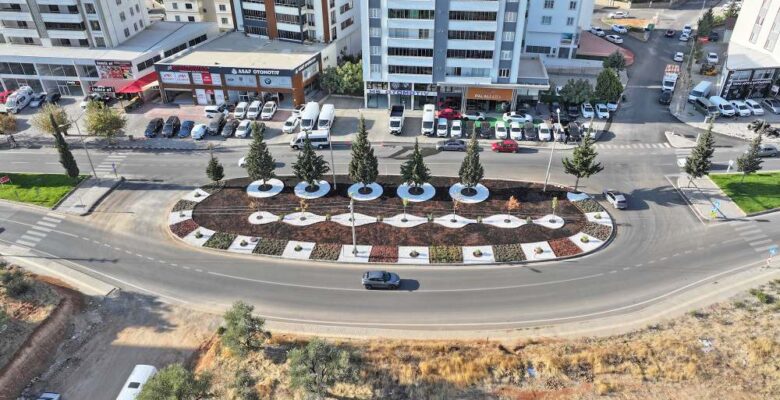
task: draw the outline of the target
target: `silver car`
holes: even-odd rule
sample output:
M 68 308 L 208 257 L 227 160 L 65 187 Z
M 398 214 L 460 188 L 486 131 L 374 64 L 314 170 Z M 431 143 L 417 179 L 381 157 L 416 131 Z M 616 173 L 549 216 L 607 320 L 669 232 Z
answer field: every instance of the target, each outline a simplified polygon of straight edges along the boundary
M 400 287 L 401 281 L 400 277 L 395 273 L 384 271 L 368 271 L 363 274 L 361 282 L 366 289 L 397 289 Z
M 767 98 L 762 101 L 762 106 L 768 110 L 775 114 L 780 114 L 780 101 L 776 99 L 771 98 Z
M 466 151 L 466 143 L 464 140 L 454 139 L 445 141 L 441 141 L 436 144 L 436 149 L 442 151 Z
M 771 144 L 761 144 L 757 154 L 761 157 L 775 157 L 779 155 L 780 155 L 780 153 L 775 145 Z M 749 151 L 747 150 L 744 152 L 746 153 Z
M 623 209 L 627 208 L 627 200 L 624 194 L 618 191 L 609 189 L 605 189 L 603 193 L 606 199 L 614 208 L 619 209 Z

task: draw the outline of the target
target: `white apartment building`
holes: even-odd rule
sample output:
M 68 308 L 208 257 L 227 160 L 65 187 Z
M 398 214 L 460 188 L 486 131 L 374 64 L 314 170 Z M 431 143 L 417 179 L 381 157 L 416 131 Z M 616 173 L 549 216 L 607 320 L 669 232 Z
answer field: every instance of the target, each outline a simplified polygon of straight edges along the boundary
M 593 8 L 592 0 L 366 0 L 361 16 L 366 107 L 386 107 L 390 104 L 404 104 L 417 110 L 428 103 L 461 110 L 472 109 L 491 111 L 522 101 L 537 99 L 539 92 L 549 89 L 549 81 L 544 64 L 547 58 L 570 59 L 575 57 L 581 28 L 589 26 Z
M 720 84 L 721 96 L 729 100 L 736 99 L 764 97 L 777 94 L 780 75 L 780 47 L 777 42 L 780 35 L 780 0 L 750 0 L 743 3 L 731 37 Z

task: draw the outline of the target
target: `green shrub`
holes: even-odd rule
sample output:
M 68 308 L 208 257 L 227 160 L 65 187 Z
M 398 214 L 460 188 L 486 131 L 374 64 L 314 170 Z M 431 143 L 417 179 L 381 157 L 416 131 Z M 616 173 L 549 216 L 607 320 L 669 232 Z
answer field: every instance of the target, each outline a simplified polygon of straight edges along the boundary
M 760 303 L 765 304 L 770 304 L 772 303 L 776 300 L 773 296 L 762 291 L 757 289 L 751 289 L 750 294 L 754 296 Z
M 225 250 L 229 248 L 233 241 L 235 240 L 236 236 L 235 234 L 222 232 L 217 232 L 209 238 L 204 245 L 206 247 Z
M 525 261 L 525 255 L 520 244 L 505 244 L 503 245 L 494 245 L 493 247 L 494 257 L 496 262 L 516 262 Z
M 222 181 L 215 182 L 202 186 L 201 189 L 202 190 L 210 194 L 213 194 L 223 189 L 225 184 L 225 180 L 220 180 Z
M 457 246 L 430 246 L 429 251 L 429 255 L 431 263 L 459 263 L 463 261 L 462 251 L 461 247 Z
M 584 200 L 571 202 L 584 213 L 593 212 L 604 212 L 603 207 L 599 203 L 592 199 L 586 199 Z
M 259 243 L 253 251 L 254 253 L 268 255 L 281 256 L 283 253 L 288 241 L 284 240 L 274 239 L 261 239 Z
M 18 273 L 13 275 L 13 277 L 4 284 L 7 295 L 14 298 L 18 298 L 28 292 L 31 287 L 29 280 L 19 271 L 14 271 Z

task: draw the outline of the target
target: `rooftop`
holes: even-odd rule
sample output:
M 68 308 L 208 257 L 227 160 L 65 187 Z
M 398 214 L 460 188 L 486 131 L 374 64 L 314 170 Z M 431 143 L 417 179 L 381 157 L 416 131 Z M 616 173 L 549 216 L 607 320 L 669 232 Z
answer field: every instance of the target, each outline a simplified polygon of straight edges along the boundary
M 251 37 L 239 32 L 231 32 L 191 50 L 186 51 L 162 60 L 159 64 L 173 65 L 223 66 L 228 67 L 251 68 L 286 69 L 302 64 L 323 50 L 328 45 L 318 44 L 302 44 Z
M 727 56 L 725 65 L 727 69 L 732 70 L 767 68 L 780 68 L 780 62 L 775 55 L 767 51 L 756 49 L 742 45 L 732 40 L 729 44 Z

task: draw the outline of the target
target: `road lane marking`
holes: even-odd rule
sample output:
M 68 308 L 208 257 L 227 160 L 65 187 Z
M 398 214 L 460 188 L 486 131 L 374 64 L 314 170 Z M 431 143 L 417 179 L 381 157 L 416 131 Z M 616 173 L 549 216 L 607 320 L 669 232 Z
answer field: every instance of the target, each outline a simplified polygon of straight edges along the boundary
M 46 237 L 48 235 L 45 233 L 36 231 L 31 229 L 26 232 L 26 234 L 31 235 L 42 237 Z
M 749 245 L 754 247 L 757 246 L 770 243 L 772 242 L 772 239 L 766 239 L 762 240 L 756 241 L 749 243 Z
M 49 223 L 47 222 L 39 221 L 35 224 L 42 226 L 51 228 L 55 228 L 58 226 L 55 224 Z
M 740 236 L 745 236 L 762 232 L 761 229 L 752 229 L 752 230 L 740 232 L 739 233 Z
M 759 235 L 747 236 L 743 237 L 744 240 L 750 242 L 755 240 L 767 238 L 768 236 L 764 234 L 757 234 Z
M 20 238 L 26 240 L 26 241 L 41 242 L 39 241 L 43 238 L 30 236 L 26 234 L 22 234 Z
M 43 219 L 42 220 L 49 222 L 51 222 L 57 224 L 61 222 L 63 220 L 59 219 L 46 216 L 45 216 L 41 218 Z
M 736 225 L 736 227 L 734 227 L 734 230 L 740 232 L 738 231 L 743 231 L 749 229 L 755 228 L 755 226 L 754 224 L 744 223 L 743 221 L 740 225 Z
M 21 161 L 15 161 L 11 162 L 11 164 L 28 164 L 31 162 Z
M 36 243 L 28 242 L 20 239 L 15 241 L 17 242 L 16 243 L 24 245 L 30 247 L 34 247 L 38 244 Z
M 758 252 L 762 252 L 766 251 L 775 246 L 776 245 L 769 245 L 767 246 L 763 246 L 754 248 L 755 251 Z

